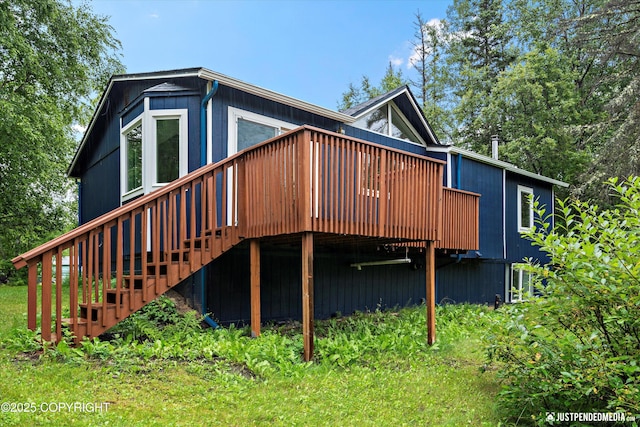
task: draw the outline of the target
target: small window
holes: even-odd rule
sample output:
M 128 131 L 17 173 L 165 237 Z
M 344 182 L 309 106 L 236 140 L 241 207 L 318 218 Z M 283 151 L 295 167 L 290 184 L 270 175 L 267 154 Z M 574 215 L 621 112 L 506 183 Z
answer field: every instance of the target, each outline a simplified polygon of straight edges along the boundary
M 126 176 L 125 192 L 129 193 L 139 189 L 142 187 L 142 123 L 140 121 L 125 133 L 125 150 L 126 154 L 125 159 L 126 162 L 125 169 L 127 171 Z
M 518 186 L 518 232 L 525 232 L 531 230 L 534 224 L 533 199 L 533 189 L 528 187 Z
M 511 286 L 507 293 L 509 302 L 520 302 L 528 300 L 533 294 L 533 287 L 531 273 L 525 270 L 526 264 L 513 264 L 511 270 Z

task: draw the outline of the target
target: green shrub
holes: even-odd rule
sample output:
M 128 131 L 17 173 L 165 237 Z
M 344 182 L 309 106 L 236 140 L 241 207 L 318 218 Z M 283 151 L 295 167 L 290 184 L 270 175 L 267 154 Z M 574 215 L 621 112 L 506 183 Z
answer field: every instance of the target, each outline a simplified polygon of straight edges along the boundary
M 543 266 L 531 262 L 528 268 L 534 274 L 536 288 L 540 295 L 525 303 L 504 308 L 493 329 L 496 333 L 490 336 L 489 357 L 496 362 L 505 385 L 500 395 L 503 408 L 514 418 L 545 423 L 546 412 L 624 412 L 637 417 L 640 413 L 640 256 L 640 178 L 632 178 L 620 184 L 615 179 L 609 183 L 620 203 L 614 209 L 602 210 L 579 201 L 558 202 L 557 226 L 552 228 L 548 217 L 538 220 L 537 230 L 527 233 L 528 238 L 550 257 L 551 263 Z M 540 208 L 538 217 L 545 212 Z

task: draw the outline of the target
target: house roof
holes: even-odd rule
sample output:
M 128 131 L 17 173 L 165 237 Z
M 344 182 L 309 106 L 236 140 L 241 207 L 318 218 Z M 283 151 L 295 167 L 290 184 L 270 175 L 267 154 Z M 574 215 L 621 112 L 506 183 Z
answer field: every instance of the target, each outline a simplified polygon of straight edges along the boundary
M 490 157 L 468 150 L 463 149 L 456 146 L 448 145 L 450 146 L 436 147 L 431 147 L 427 149 L 428 151 L 458 154 L 471 159 L 500 168 L 512 173 L 531 178 L 544 182 L 566 188 L 570 186 L 568 183 L 522 169 L 510 163 Z
M 349 115 L 331 110 L 285 95 L 244 82 L 234 78 L 201 67 L 143 73 L 122 74 L 111 76 L 106 88 L 101 97 L 67 172 L 68 176 L 76 176 L 76 167 L 83 151 L 86 147 L 92 131 L 102 115 L 109 106 L 109 96 L 116 86 L 123 82 L 149 80 L 162 80 L 186 77 L 195 77 L 210 81 L 218 81 L 219 84 L 230 87 L 306 111 L 347 124 L 354 122 L 357 119 Z M 175 84 L 164 82 L 145 90 L 145 92 L 170 91 L 179 91 L 187 89 Z
M 411 124 L 420 134 L 422 129 L 426 133 L 433 144 L 437 145 L 441 144 L 414 96 L 408 86 L 404 85 L 357 105 L 342 111 L 344 113 L 357 119 L 379 108 L 383 105 L 393 100 L 397 106 Z

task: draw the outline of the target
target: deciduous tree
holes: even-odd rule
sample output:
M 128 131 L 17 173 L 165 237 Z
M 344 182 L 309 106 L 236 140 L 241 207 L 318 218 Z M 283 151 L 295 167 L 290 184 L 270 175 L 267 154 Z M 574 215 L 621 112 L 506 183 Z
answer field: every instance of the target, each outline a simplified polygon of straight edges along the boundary
M 76 6 L 64 0 L 0 0 L 0 182 L 2 186 L 0 193 L 0 274 L 7 275 L 13 272 L 8 260 L 25 250 L 70 226 L 73 217 L 70 196 L 72 184 L 66 177 L 65 173 L 76 144 L 72 126 L 83 122 L 88 116 L 90 99 L 97 89 L 102 87 L 110 74 L 123 70 L 117 52 L 120 47 L 105 17 L 94 15 L 87 4 Z

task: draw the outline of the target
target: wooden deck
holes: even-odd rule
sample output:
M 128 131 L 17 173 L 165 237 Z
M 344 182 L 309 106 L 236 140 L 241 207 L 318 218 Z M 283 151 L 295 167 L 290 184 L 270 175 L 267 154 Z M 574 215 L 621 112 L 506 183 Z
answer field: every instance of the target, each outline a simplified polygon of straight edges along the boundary
M 305 359 L 311 359 L 313 340 L 313 239 L 369 240 L 380 243 L 424 245 L 427 258 L 427 297 L 434 292 L 434 248 L 457 250 L 478 249 L 478 194 L 443 188 L 443 162 L 305 126 L 250 148 L 220 162 L 203 167 L 161 189 L 133 201 L 14 259 L 15 268 L 28 267 L 28 328 L 35 330 L 40 326 L 43 340 L 56 342 L 66 324 L 77 338 L 97 336 L 203 267 L 244 239 L 251 239 L 252 291 L 252 328 L 259 335 L 259 243 L 261 238 L 276 237 L 302 239 L 303 263 L 302 274 Z M 69 307 L 62 307 L 62 258 L 65 254 L 70 258 Z M 430 342 L 435 338 L 434 303 L 432 297 L 428 305 Z

